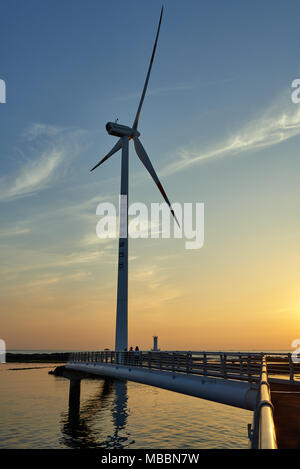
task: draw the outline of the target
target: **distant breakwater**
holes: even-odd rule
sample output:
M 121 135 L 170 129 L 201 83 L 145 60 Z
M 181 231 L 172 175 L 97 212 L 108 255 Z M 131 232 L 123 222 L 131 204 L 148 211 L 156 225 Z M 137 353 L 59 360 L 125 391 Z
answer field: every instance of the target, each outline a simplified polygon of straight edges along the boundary
M 15 353 L 9 353 L 9 351 L 6 355 L 6 362 L 17 363 L 66 363 L 68 360 L 69 352 L 59 353 L 35 353 L 31 354 Z

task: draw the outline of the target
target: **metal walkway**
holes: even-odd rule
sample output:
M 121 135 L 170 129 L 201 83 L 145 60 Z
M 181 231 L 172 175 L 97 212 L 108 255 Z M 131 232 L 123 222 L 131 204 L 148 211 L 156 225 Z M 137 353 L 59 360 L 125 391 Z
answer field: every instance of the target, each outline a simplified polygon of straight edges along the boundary
M 266 448 L 273 449 L 277 448 L 277 442 L 273 414 L 273 405 L 271 401 L 270 384 L 275 383 L 293 385 L 300 384 L 297 378 L 300 368 L 292 362 L 291 354 L 240 353 L 234 352 L 156 351 L 123 352 L 107 351 L 79 352 L 70 355 L 66 369 L 97 375 L 129 380 L 237 407 L 253 411 L 253 424 L 248 426 L 248 434 L 251 448 Z

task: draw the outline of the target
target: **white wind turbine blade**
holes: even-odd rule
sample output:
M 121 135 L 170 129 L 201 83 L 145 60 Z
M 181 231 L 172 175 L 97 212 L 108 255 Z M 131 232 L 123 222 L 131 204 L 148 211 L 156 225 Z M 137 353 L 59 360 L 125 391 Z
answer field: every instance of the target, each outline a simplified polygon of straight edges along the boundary
M 162 18 L 163 13 L 163 9 L 164 7 L 162 6 L 159 22 L 156 36 L 152 54 L 144 86 L 139 104 L 136 116 L 133 125 L 133 129 L 137 129 L 138 124 L 141 111 L 148 84 L 152 66 L 154 58 L 158 40 Z
M 164 199 L 169 206 L 171 212 L 178 226 L 180 227 L 179 223 L 169 200 L 159 179 L 146 152 L 142 144 L 138 138 L 134 136 L 134 144 L 136 152 L 141 161 L 144 165 L 153 179 L 161 193 Z
M 122 145 L 122 139 L 120 138 L 116 144 L 108 154 L 97 164 L 89 171 L 92 171 L 102 164 L 105 161 L 111 156 L 115 153 L 121 149 Z

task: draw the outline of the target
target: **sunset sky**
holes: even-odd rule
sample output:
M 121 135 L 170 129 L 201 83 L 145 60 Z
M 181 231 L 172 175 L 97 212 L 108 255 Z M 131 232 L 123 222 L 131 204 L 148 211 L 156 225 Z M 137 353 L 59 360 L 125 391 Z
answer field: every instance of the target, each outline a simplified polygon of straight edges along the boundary
M 299 180 L 300 106 L 291 102 L 291 82 L 300 76 L 299 47 L 299 23 L 300 5 L 298 1 L 181 0 L 164 0 L 165 10 L 157 52 L 140 122 L 141 139 L 172 202 L 203 202 L 205 207 L 205 244 L 200 250 L 186 250 L 184 239 L 129 239 L 129 345 L 150 348 L 153 334 L 158 334 L 160 348 L 193 350 L 214 349 L 291 349 L 291 342 L 300 337 L 300 221 L 299 217 L 300 187 Z M 6 81 L 7 103 L 0 105 L 0 215 L 1 275 L 0 338 L 5 340 L 9 349 L 100 349 L 114 345 L 117 275 L 117 240 L 99 240 L 96 235 L 96 206 L 103 201 L 118 204 L 120 181 L 120 152 L 115 155 L 95 172 L 88 171 L 117 141 L 105 131 L 105 124 L 118 118 L 121 124 L 132 125 L 151 53 L 162 1 L 130 0 L 62 0 L 3 0 L 1 4 L 0 29 L 0 78 Z M 161 195 L 136 156 L 130 144 L 130 202 L 162 202 Z

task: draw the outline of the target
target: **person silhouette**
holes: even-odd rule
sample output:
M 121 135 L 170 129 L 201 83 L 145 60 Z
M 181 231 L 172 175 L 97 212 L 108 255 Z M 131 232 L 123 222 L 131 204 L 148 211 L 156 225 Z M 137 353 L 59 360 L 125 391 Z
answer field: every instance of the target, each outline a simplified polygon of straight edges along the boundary
M 133 347 L 130 347 L 128 354 L 128 360 L 129 364 L 132 364 L 133 362 L 133 356 L 134 354 Z
M 134 357 L 135 365 L 137 366 L 139 362 L 140 353 L 138 345 L 137 347 L 136 345 L 134 353 Z

